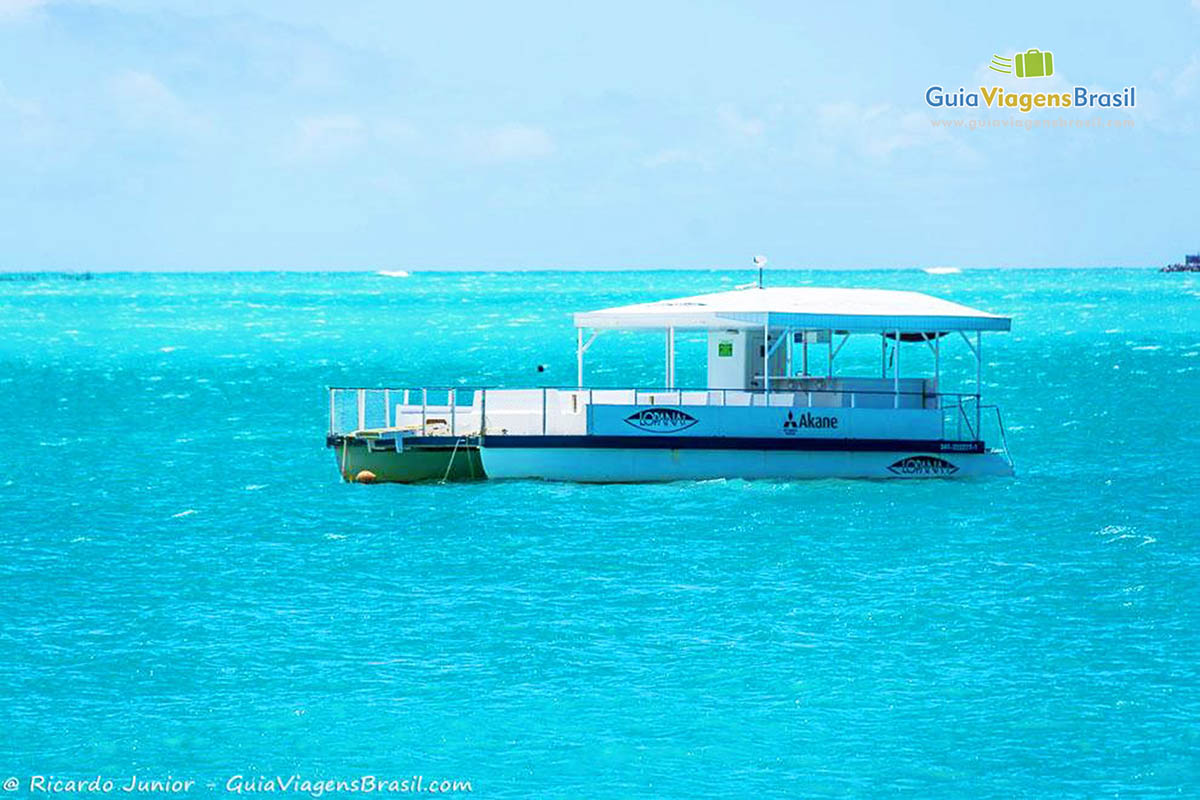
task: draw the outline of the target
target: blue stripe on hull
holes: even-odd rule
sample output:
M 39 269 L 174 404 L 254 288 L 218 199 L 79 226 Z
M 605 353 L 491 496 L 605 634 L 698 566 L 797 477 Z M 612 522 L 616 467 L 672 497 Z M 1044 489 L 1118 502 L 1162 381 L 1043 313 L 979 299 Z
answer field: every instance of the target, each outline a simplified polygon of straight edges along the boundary
M 571 448 L 577 449 L 674 450 L 719 450 L 857 452 L 975 453 L 984 453 L 984 443 L 979 441 L 912 440 L 900 439 L 855 439 L 779 437 L 647 436 L 543 435 L 499 435 L 489 434 L 482 437 L 482 446 L 486 448 L 552 449 Z

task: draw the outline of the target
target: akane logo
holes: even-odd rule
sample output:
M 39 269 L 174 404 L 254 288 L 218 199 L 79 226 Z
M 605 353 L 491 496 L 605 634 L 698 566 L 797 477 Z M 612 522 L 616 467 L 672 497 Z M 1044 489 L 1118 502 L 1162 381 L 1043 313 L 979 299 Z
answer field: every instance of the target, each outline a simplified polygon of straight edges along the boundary
M 894 474 L 906 476 L 933 476 L 952 475 L 959 471 L 958 467 L 940 457 L 923 455 L 906 457 L 888 466 L 888 470 Z
M 797 418 L 792 411 L 788 411 L 782 426 L 784 435 L 796 435 L 799 429 L 838 429 L 838 417 L 832 416 L 814 415 L 810 412 L 804 412 Z
M 635 428 L 652 433 L 667 434 L 680 432 L 693 426 L 699 421 L 689 414 L 677 409 L 653 407 L 633 413 L 623 421 Z

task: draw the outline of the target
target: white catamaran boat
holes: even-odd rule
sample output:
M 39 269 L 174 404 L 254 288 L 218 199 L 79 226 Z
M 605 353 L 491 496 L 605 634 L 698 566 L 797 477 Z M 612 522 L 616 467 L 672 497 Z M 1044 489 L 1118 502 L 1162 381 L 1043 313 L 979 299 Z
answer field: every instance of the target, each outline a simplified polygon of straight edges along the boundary
M 578 384 L 572 388 L 331 388 L 328 445 L 335 450 L 343 478 L 362 482 L 523 478 L 592 482 L 635 482 L 730 478 L 903 478 L 1013 475 L 999 408 L 981 403 L 983 332 L 1009 331 L 1011 319 L 911 291 L 783 287 L 742 289 L 574 314 Z M 607 330 L 662 330 L 666 350 L 664 386 L 652 388 L 597 388 L 584 385 L 584 358 L 597 336 Z M 675 382 L 675 334 L 697 331 L 707 334 L 707 387 L 681 388 Z M 838 375 L 836 359 L 848 340 L 867 336 L 879 338 L 880 368 L 873 377 Z M 975 360 L 973 393 L 940 391 L 942 351 L 945 345 L 965 347 Z M 911 348 L 929 351 L 933 363 L 932 376 L 903 375 L 904 353 Z M 993 427 L 998 441 L 984 443 L 983 424 Z

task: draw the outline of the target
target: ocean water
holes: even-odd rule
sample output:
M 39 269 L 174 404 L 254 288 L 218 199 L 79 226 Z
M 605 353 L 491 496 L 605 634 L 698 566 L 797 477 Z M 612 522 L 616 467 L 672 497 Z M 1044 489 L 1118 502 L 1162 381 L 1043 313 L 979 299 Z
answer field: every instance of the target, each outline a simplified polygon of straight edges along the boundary
M 191 796 L 226 796 L 230 777 L 469 779 L 475 797 L 1197 797 L 1200 781 L 1200 279 L 1145 271 L 999 271 L 770 272 L 769 283 L 913 288 L 1015 317 L 1013 333 L 984 337 L 985 395 L 1003 407 L 1019 477 L 1009 480 L 711 482 L 640 486 L 588 486 L 527 482 L 407 486 L 343 485 L 324 443 L 327 385 L 561 385 L 574 381 L 572 311 L 730 287 L 748 277 L 718 272 L 108 275 L 89 281 L 0 282 L 0 411 L 6 448 L 0 475 L 0 778 L 16 777 L 27 794 L 29 776 L 196 779 Z M 660 383 L 663 344 L 657 336 L 605 334 L 589 352 L 589 384 Z M 973 371 L 962 343 L 943 352 L 948 381 L 970 388 Z M 702 344 L 680 344 L 680 382 L 703 382 Z M 875 374 L 878 343 L 850 344 L 844 365 Z

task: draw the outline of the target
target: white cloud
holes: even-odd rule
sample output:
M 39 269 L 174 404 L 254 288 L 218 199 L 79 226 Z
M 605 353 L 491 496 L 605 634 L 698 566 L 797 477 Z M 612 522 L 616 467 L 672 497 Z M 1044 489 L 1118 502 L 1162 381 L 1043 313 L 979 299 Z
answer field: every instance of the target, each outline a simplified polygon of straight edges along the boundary
M 0 0 L 0 21 L 7 19 L 22 17 L 45 5 L 48 0 Z
M 1179 74 L 1172 80 L 1172 88 L 1176 97 L 1184 98 L 1190 96 L 1200 83 L 1200 57 L 1194 55 L 1189 62 Z M 1199 4 L 1200 0 L 1193 0 Z
M 706 170 L 711 168 L 708 159 L 692 150 L 681 148 L 665 148 L 642 160 L 643 166 L 654 169 L 679 165 L 694 165 Z
M 916 148 L 948 146 L 957 155 L 968 158 L 975 158 L 970 148 L 954 139 L 946 129 L 932 125 L 930 116 L 913 111 L 903 111 L 889 104 L 861 105 L 848 101 L 823 105 L 817 108 L 816 123 L 819 150 L 828 155 L 845 149 L 858 155 L 879 160 L 887 160 L 895 153 Z
M 465 141 L 466 150 L 472 157 L 482 161 L 498 163 L 503 162 L 533 160 L 551 155 L 556 149 L 554 139 L 542 128 L 518 124 L 509 124 L 466 134 Z
M 348 114 L 308 117 L 297 122 L 293 141 L 287 152 L 293 159 L 311 161 L 326 160 L 344 155 L 361 147 L 366 140 L 366 126 L 359 117 Z
M 724 129 L 736 136 L 749 140 L 756 140 L 762 137 L 765 131 L 765 123 L 760 119 L 742 116 L 733 106 L 725 105 L 718 108 L 718 116 Z
M 179 102 L 172 92 L 153 74 L 129 70 L 124 72 L 113 78 L 111 85 L 116 95 L 122 99 L 130 101 L 134 105 L 159 108 L 167 106 L 176 106 Z
M 401 143 L 412 144 L 418 137 L 418 130 L 412 123 L 401 119 L 386 119 L 372 124 L 371 129 L 372 138 L 391 144 Z
M 48 129 L 48 122 L 41 103 L 16 97 L 9 92 L 5 84 L 0 80 L 0 130 L 17 133 L 20 138 L 27 141 L 43 138 Z
M 109 83 L 109 89 L 121 116 L 127 125 L 136 128 L 164 128 L 182 132 L 194 132 L 205 125 L 205 120 L 194 112 L 155 75 L 148 72 L 128 70 L 113 77 Z

